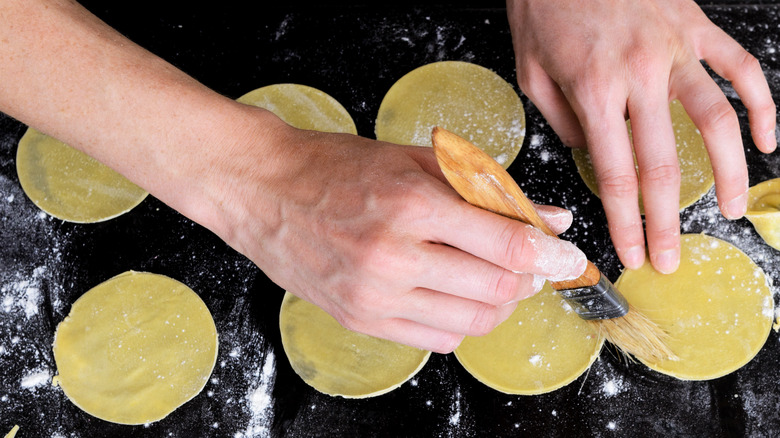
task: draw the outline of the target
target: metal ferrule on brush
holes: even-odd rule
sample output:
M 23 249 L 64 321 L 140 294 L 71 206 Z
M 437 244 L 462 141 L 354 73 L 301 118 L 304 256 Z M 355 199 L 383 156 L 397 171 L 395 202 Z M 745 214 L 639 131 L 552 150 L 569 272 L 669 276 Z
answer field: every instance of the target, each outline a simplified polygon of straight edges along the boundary
M 611 319 L 625 316 L 629 310 L 629 305 L 625 298 L 621 295 L 605 275 L 601 273 L 598 283 L 592 286 L 557 290 L 564 297 L 574 310 L 582 319 L 589 320 Z

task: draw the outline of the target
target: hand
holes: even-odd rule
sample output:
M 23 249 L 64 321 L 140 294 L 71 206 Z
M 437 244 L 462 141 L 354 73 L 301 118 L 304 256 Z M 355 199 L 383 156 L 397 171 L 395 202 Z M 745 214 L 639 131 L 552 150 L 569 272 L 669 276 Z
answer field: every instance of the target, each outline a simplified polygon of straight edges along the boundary
M 591 156 L 614 245 L 622 263 L 629 268 L 639 268 L 645 259 L 644 237 L 637 199 L 640 182 L 646 215 L 647 243 L 652 264 L 660 272 L 669 273 L 678 269 L 680 248 L 679 197 L 679 168 L 668 106 L 670 99 L 679 99 L 702 134 L 712 162 L 719 205 L 725 217 L 736 220 L 746 212 L 748 176 L 737 115 L 720 89 L 701 64 L 702 58 L 718 74 L 731 82 L 747 108 L 753 140 L 761 151 L 768 153 L 776 148 L 775 125 L 776 109 L 758 61 L 719 28 L 711 23 L 695 3 L 689 0 L 657 1 L 593 0 L 586 4 L 564 0 L 508 0 L 507 5 L 516 56 L 518 81 L 521 89 L 536 105 L 565 144 L 574 147 L 587 147 Z M 631 117 L 635 153 L 639 167 L 638 182 L 625 121 Z
M 452 351 L 464 336 L 485 334 L 510 315 L 517 301 L 538 291 L 546 277 L 555 280 L 579 276 L 585 269 L 586 257 L 570 243 L 549 237 L 525 224 L 470 206 L 445 184 L 431 149 L 390 145 L 350 135 L 327 134 L 294 129 L 266 110 L 240 104 L 215 93 L 171 65 L 121 36 L 74 2 L 27 1 L 1 2 L 0 57 L 17 61 L 0 63 L 0 109 L 109 165 L 181 213 L 210 229 L 253 261 L 279 286 L 322 307 L 348 328 L 438 352 Z M 543 209 L 552 229 L 561 232 L 571 223 L 571 214 L 560 209 Z
M 485 335 L 512 313 L 518 301 L 539 291 L 545 278 L 559 279 L 579 276 L 585 269 L 586 258 L 573 244 L 550 237 L 525 224 L 476 208 L 463 201 L 446 183 L 430 148 L 392 145 L 346 134 L 328 134 L 294 129 L 278 121 L 263 120 L 261 124 L 274 126 L 264 132 L 264 148 L 248 140 L 245 148 L 232 148 L 223 161 L 216 163 L 213 174 L 227 176 L 219 189 L 224 196 L 222 225 L 213 227 L 224 239 L 255 262 L 273 281 L 292 293 L 320 306 L 349 329 L 442 353 L 453 351 L 465 335 Z M 540 207 L 541 214 L 556 232 L 563 232 L 571 223 L 571 213 L 560 208 Z M 260 114 L 261 119 L 275 118 L 270 114 Z

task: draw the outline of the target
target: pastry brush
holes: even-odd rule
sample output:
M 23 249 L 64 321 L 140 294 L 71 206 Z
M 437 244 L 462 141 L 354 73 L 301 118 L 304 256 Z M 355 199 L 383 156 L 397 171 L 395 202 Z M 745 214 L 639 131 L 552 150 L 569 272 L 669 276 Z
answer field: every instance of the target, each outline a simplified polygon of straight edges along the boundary
M 592 324 L 607 340 L 624 352 L 632 355 L 641 360 L 652 363 L 661 360 L 676 360 L 675 356 L 664 341 L 669 337 L 660 327 L 630 305 L 609 280 L 592 262 L 588 261 L 586 271 L 576 279 L 550 283 L 553 287 L 570 304 L 578 316 Z M 439 166 L 452 187 L 470 204 L 531 225 L 551 236 L 557 236 L 541 219 L 532 203 L 502 166 L 486 153 L 466 140 L 440 127 L 433 127 L 432 143 Z

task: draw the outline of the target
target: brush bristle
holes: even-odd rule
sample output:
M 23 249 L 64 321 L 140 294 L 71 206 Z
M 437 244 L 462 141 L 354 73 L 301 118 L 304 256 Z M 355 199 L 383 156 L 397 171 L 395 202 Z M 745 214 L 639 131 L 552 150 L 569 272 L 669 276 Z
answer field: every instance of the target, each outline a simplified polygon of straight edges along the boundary
M 654 363 L 664 360 L 680 360 L 669 347 L 666 342 L 670 335 L 639 311 L 629 305 L 629 310 L 627 314 L 619 318 L 589 321 L 589 323 L 594 324 L 608 342 L 619 348 L 624 353 L 629 354 L 645 362 Z

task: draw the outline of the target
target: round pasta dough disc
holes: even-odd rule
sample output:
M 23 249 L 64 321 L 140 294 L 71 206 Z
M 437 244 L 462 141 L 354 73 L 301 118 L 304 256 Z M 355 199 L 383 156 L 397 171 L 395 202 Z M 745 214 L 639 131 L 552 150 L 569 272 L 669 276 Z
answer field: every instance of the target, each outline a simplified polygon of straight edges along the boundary
M 70 314 L 58 326 L 53 347 L 59 383 L 67 397 L 82 410 L 100 419 L 121 424 L 144 424 L 160 420 L 199 393 L 205 385 L 215 365 L 218 347 L 216 327 L 210 313 L 201 299 L 184 284 L 162 275 L 128 271 L 104 282 L 87 292 L 73 304 Z
M 710 161 L 702 136 L 679 101 L 675 100 L 670 103 L 670 108 L 673 129 L 674 129 L 681 175 L 680 197 L 679 204 L 681 210 L 697 201 L 710 190 L 714 183 L 714 178 Z M 588 152 L 584 149 L 576 148 L 571 151 L 580 176 L 590 190 L 599 197 L 598 182 Z M 641 190 L 639 196 L 639 206 L 643 215 L 644 213 Z M 626 123 L 631 134 L 630 120 Z
M 29 128 L 20 140 L 17 152 L 17 171 L 22 188 L 35 205 L 52 216 L 67 221 L 79 223 L 92 223 L 108 220 L 127 212 L 142 202 L 148 193 L 113 170 L 87 155 L 51 137 Z
M 280 311 L 280 328 L 283 347 L 293 369 L 306 383 L 322 393 L 349 398 L 363 398 L 384 394 L 398 387 L 416 374 L 425 365 L 431 353 L 426 351 L 351 331 L 343 327 L 332 317 L 319 307 L 286 292 Z
M 553 290 L 549 284 L 545 284 L 544 288 L 534 296 L 521 301 L 513 314 L 489 334 L 481 337 L 466 337 L 455 352 L 457 358 L 467 371 L 484 384 L 504 393 L 530 395 L 546 393 L 564 386 L 578 378 L 593 362 L 599 355 L 604 340 L 592 326 L 578 316 L 564 299 Z
M 750 188 L 748 192 L 748 207 L 745 216 L 753 225 L 757 232 L 764 240 L 769 245 L 776 249 L 780 250 L 780 177 L 762 182 Z
M 263 108 L 270 111 L 292 126 L 301 129 L 314 130 L 324 132 L 357 134 L 357 130 L 353 120 L 345 108 L 331 96 L 317 89 L 308 86 L 297 84 L 275 84 L 253 90 L 238 98 L 237 101 L 243 103 Z
M 520 151 L 525 135 L 525 116 L 522 102 L 511 85 L 491 70 L 474 64 L 458 61 L 443 61 L 424 65 L 408 73 L 396 82 L 387 93 L 380 106 L 377 117 L 375 131 L 378 140 L 407 145 L 431 146 L 431 134 L 433 126 L 440 126 L 468 140 L 489 154 L 505 168 L 509 167 Z
M 680 268 L 673 274 L 659 274 L 647 263 L 637 270 L 625 270 L 615 284 L 633 306 L 669 333 L 668 346 L 679 357 L 678 361 L 664 360 L 654 363 L 643 362 L 651 369 L 684 380 L 705 380 L 717 378 L 732 372 L 749 362 L 765 343 L 773 323 L 774 309 L 772 293 L 764 273 L 747 255 L 729 243 L 707 235 L 690 234 L 682 236 Z

